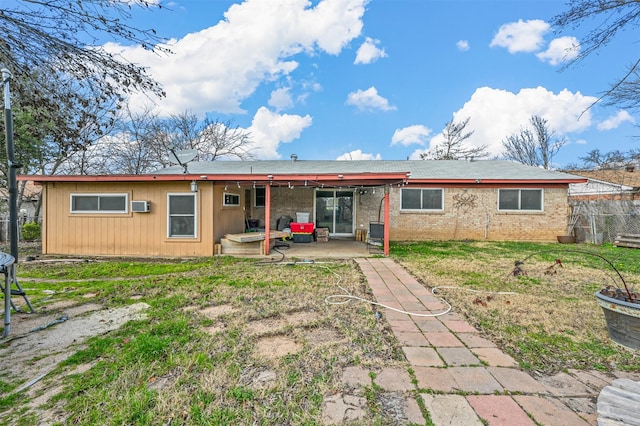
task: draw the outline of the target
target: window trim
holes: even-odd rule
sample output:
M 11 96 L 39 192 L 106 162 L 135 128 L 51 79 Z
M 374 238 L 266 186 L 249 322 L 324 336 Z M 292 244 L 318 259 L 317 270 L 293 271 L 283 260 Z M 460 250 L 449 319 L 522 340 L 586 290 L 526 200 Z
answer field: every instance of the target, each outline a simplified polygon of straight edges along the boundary
M 198 239 L 198 200 L 197 193 L 187 192 L 172 192 L 167 194 L 167 239 L 175 240 L 176 239 Z M 194 230 L 193 235 L 171 235 L 171 217 L 176 215 L 172 215 L 170 210 L 171 204 L 170 200 L 172 196 L 190 196 L 193 198 L 194 206 L 193 221 L 194 219 Z M 182 216 L 188 216 L 186 215 L 179 215 Z
M 129 214 L 129 193 L 70 193 L 70 199 L 69 212 L 72 214 L 95 214 L 106 215 L 110 214 L 123 215 Z M 124 197 L 124 210 L 74 210 L 74 197 L 98 197 L 98 204 L 100 197 Z
M 240 194 L 233 193 L 229 192 L 223 192 L 223 198 L 222 203 L 223 207 L 239 207 L 241 202 L 241 198 Z M 237 197 L 238 201 L 237 204 L 227 204 L 227 196 L 230 196 Z
M 420 188 L 412 187 L 407 188 L 401 188 L 400 195 L 400 212 L 443 212 L 445 208 L 445 188 L 440 188 L 418 187 Z M 406 209 L 402 207 L 403 203 L 404 190 L 420 190 L 420 203 L 422 206 L 423 195 L 423 191 L 440 191 L 441 195 L 441 204 L 440 208 L 428 208 L 410 209 Z
M 259 186 L 254 189 L 253 194 L 253 207 L 260 208 L 264 208 L 266 205 L 266 188 L 263 186 Z M 257 205 L 257 200 L 258 190 L 260 190 L 264 192 L 264 193 L 263 197 L 264 201 L 262 205 Z
M 544 212 L 544 194 L 545 192 L 543 188 L 498 188 L 497 207 L 498 212 Z M 521 209 L 522 201 L 522 191 L 540 191 L 540 209 Z M 505 209 L 500 207 L 501 193 L 504 190 L 512 191 L 517 190 L 518 192 L 518 209 Z

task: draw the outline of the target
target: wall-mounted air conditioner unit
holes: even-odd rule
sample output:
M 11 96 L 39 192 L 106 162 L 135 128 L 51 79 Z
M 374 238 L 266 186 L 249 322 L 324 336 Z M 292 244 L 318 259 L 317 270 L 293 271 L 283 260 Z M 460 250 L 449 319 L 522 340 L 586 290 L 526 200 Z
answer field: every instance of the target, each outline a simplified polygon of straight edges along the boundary
M 132 201 L 131 204 L 131 210 L 134 212 L 150 212 L 150 208 L 151 202 L 149 201 Z

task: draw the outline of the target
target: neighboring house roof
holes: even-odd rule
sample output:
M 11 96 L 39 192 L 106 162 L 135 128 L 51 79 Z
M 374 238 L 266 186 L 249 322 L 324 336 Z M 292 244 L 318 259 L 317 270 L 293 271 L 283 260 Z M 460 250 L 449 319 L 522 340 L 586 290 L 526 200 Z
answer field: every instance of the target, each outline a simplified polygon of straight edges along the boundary
M 24 192 L 22 196 L 23 200 L 28 200 L 37 199 L 40 195 L 42 189 L 32 181 L 28 180 L 25 184 Z M 9 193 L 8 188 L 2 187 L 0 190 L 0 198 L 5 199 L 9 199 Z
M 638 190 L 640 189 L 640 171 L 631 168 L 627 169 L 617 169 L 613 170 L 609 169 L 605 170 L 579 171 L 572 171 L 571 174 L 582 176 L 598 182 L 604 182 L 614 184 L 618 186 L 623 186 Z
M 634 187 L 607 182 L 594 179 L 590 179 L 585 183 L 569 184 L 569 196 L 599 195 L 610 194 L 621 194 L 625 192 L 634 192 Z
M 403 181 L 421 183 L 544 183 L 573 183 L 586 182 L 585 178 L 571 174 L 523 165 L 515 162 L 496 160 L 465 161 L 461 160 L 423 160 L 389 161 L 381 160 L 357 161 L 275 160 L 273 161 L 229 161 L 195 162 L 187 164 L 186 174 L 183 166 L 175 166 L 160 170 L 154 173 L 143 175 L 75 176 L 19 176 L 20 180 L 32 180 L 36 182 L 59 181 L 143 181 L 166 180 L 188 180 L 271 181 L 304 180 L 309 179 L 320 182 L 332 183 L 358 180 L 371 184 L 384 182 Z

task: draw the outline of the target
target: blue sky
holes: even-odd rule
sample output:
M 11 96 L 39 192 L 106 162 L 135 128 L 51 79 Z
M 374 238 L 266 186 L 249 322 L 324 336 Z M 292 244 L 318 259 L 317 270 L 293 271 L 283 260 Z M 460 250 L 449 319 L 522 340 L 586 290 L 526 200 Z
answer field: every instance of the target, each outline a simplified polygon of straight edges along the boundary
M 546 118 L 557 136 L 568 140 L 554 160 L 558 168 L 575 161 L 594 148 L 604 152 L 638 148 L 635 113 L 598 105 L 588 108 L 631 63 L 637 40 L 628 30 L 595 55 L 565 70 L 563 66 L 579 46 L 578 41 L 589 27 L 559 31 L 549 24 L 554 16 L 568 8 L 561 0 L 540 0 L 319 0 L 183 0 L 167 2 L 159 0 L 163 8 L 154 12 L 134 10 L 134 26 L 155 28 L 167 41 L 174 54 L 167 56 L 145 52 L 137 46 L 107 45 L 108 49 L 148 68 L 151 75 L 165 87 L 167 98 L 156 100 L 141 95 L 130 99 L 134 108 L 152 107 L 160 114 L 192 113 L 234 123 L 252 133 L 254 155 L 259 159 L 288 159 L 292 153 L 306 160 L 365 159 L 414 159 L 440 142 L 442 129 L 449 120 L 462 121 L 469 116 L 470 145 L 487 145 L 492 155 L 500 155 L 504 138 L 526 126 L 532 114 Z

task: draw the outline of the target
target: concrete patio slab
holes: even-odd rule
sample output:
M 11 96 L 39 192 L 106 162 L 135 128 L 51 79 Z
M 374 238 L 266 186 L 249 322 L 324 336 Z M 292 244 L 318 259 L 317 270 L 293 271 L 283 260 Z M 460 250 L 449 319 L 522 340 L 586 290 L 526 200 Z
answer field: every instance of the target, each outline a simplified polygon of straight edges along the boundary
M 448 366 L 473 366 L 471 365 L 480 366 L 480 360 L 468 349 L 464 347 L 441 347 L 436 349 L 437 351 Z
M 544 425 L 550 425 L 557 424 L 560 419 L 563 426 L 589 426 L 588 422 L 581 418 L 558 399 L 541 396 L 534 396 L 518 395 L 513 397 L 516 402 L 537 422 Z
M 474 395 L 466 397 L 470 404 L 479 416 L 486 421 L 489 426 L 535 426 L 535 423 L 530 419 L 522 408 L 509 396 L 497 395 Z
M 465 398 L 460 395 L 438 395 L 422 394 L 421 396 L 428 411 L 431 419 L 434 425 L 454 425 L 477 426 L 482 426 L 483 424 L 478 417 L 473 409 Z
M 471 350 L 478 358 L 486 363 L 490 366 L 507 367 L 517 367 L 518 364 L 513 358 L 497 348 L 475 348 Z
M 433 367 L 445 366 L 445 363 L 434 349 L 430 347 L 413 347 L 410 346 L 402 348 L 408 361 L 412 366 Z

